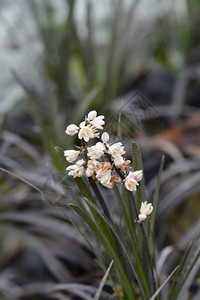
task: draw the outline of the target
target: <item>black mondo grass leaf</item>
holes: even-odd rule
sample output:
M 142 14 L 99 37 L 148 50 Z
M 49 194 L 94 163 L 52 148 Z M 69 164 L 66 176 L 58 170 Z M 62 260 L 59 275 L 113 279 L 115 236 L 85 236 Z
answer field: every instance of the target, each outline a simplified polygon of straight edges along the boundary
M 86 284 L 73 283 L 63 284 L 53 284 L 49 282 L 44 282 L 46 283 L 37 283 L 29 284 L 25 285 L 24 289 L 22 290 L 19 289 L 16 294 L 18 300 L 19 299 L 23 298 L 28 299 L 32 296 L 39 296 L 39 295 L 52 297 L 56 296 L 57 291 L 58 292 L 67 293 L 71 294 L 75 296 L 79 296 L 81 299 L 88 300 L 93 300 L 95 295 L 97 291 L 97 288 Z M 104 300 L 112 300 L 116 299 L 106 292 L 102 290 L 101 299 Z M 33 298 L 36 299 L 40 299 L 38 298 Z
M 24 178 L 20 176 L 15 173 L 1 167 L 0 168 L 1 171 L 6 173 L 16 178 L 25 183 L 37 191 L 41 194 L 42 197 L 43 195 L 43 193 L 41 189 L 40 189 L 35 185 L 28 181 Z
M 154 295 L 149 299 L 151 300 L 155 300 L 156 298 L 159 294 L 162 289 L 167 283 L 168 281 L 169 283 L 170 278 L 171 278 L 178 268 L 180 266 L 177 266 L 171 273 L 168 277 L 157 290 Z
M 125 271 L 122 265 L 119 255 L 116 251 L 116 244 L 114 247 L 113 243 L 113 239 L 111 235 L 105 232 L 100 230 L 97 225 L 86 212 L 77 206 L 72 204 L 69 204 L 81 217 L 88 225 L 94 233 L 96 237 L 99 241 L 105 248 L 110 257 L 113 261 L 116 266 L 116 270 L 120 273 L 120 276 L 123 281 L 124 288 L 126 293 L 131 296 L 132 296 L 132 299 L 136 299 L 135 296 L 132 285 L 130 283 L 128 276 Z M 96 216 L 98 218 L 99 218 L 97 214 Z
M 168 300 L 176 300 L 182 289 L 186 280 L 194 266 L 200 256 L 200 233 L 196 238 L 190 245 L 186 251 L 183 257 L 174 279 L 171 286 L 168 297 Z
M 98 289 L 95 295 L 94 300 L 99 300 L 101 295 L 102 290 L 104 286 L 108 276 L 113 264 L 113 261 L 111 261 L 111 263 L 109 265 L 108 270 L 107 268 L 106 272 L 103 277 L 101 281 Z
M 155 285 L 156 287 L 153 268 L 153 262 L 150 254 L 150 250 L 148 244 L 147 234 L 149 234 L 148 231 L 147 224 L 140 224 L 138 232 L 138 242 L 140 249 L 141 254 L 140 254 L 142 259 L 145 263 L 146 267 L 146 271 L 148 278 L 151 293 L 156 291 L 155 290 Z M 132 142 L 132 155 L 133 165 L 134 171 L 141 170 L 143 170 L 143 166 L 141 152 L 139 147 L 137 143 L 136 142 Z M 139 211 L 142 202 L 145 202 L 146 198 L 145 183 L 144 177 L 143 175 L 142 179 L 139 184 L 136 191 L 136 201 L 137 211 Z
M 94 216 L 96 222 L 98 223 L 97 219 L 100 217 L 110 229 L 113 235 L 114 239 L 115 242 L 120 255 L 121 264 L 122 264 L 124 269 L 127 270 L 131 269 L 136 279 L 138 284 L 140 287 L 141 292 L 144 298 L 149 297 L 151 293 L 149 289 L 149 285 L 146 272 L 146 269 L 139 253 L 139 249 L 137 249 L 137 244 L 136 246 L 134 240 L 131 236 L 134 234 L 130 233 L 130 239 L 132 240 L 132 244 L 134 251 L 134 255 L 136 266 L 133 263 L 131 257 L 122 241 L 121 237 L 111 222 L 97 206 L 91 201 L 87 199 L 84 200 L 88 203 L 88 204 L 91 210 L 96 212 Z M 149 280 L 150 281 L 150 285 L 154 285 L 153 280 L 154 282 L 153 274 L 151 273 Z M 131 230 L 127 224 L 127 231 Z M 151 260 L 148 260 L 148 267 L 149 265 L 149 261 Z M 148 259 L 149 257 L 149 252 L 148 254 Z M 127 274 L 130 273 L 129 271 Z
M 155 250 L 154 246 L 155 246 L 154 236 L 153 236 L 155 224 L 156 214 L 158 203 L 159 195 L 161 180 L 161 176 L 164 165 L 165 158 L 163 155 L 162 157 L 158 173 L 157 178 L 155 189 L 153 196 L 153 210 L 151 215 L 149 224 L 148 228 L 149 242 L 148 240 L 151 253 L 154 255 L 155 258 Z M 154 260 L 155 262 L 155 259 Z
M 199 80 L 200 60 L 198 53 L 199 40 L 200 1 L 187 1 L 179 13 L 179 4 L 174 8 L 173 0 L 167 7 L 164 1 L 155 1 L 147 18 L 143 18 L 146 8 L 141 1 L 108 0 L 106 7 L 103 1 L 86 0 L 82 1 L 68 0 L 20 1 L 17 8 L 15 1 L 1 0 L 0 4 L 1 12 L 0 24 L 6 34 L 0 34 L 0 63 L 1 67 L 0 90 L 1 99 L 0 114 L 0 229 L 0 300 L 66 299 L 105 300 L 166 300 L 169 292 L 168 300 L 200 300 L 199 290 L 196 294 L 189 290 L 199 273 L 199 234 L 200 230 L 199 215 L 200 168 L 199 149 L 199 122 L 200 110 L 198 100 L 200 92 Z M 65 128 L 71 123 L 78 125 L 90 110 L 95 110 L 104 115 L 108 125 L 103 130 L 108 131 L 112 140 L 128 142 L 127 156 L 133 155 L 133 171 L 145 169 L 145 176 L 138 183 L 136 193 L 125 189 L 126 176 L 130 170 L 125 168 L 122 176 L 112 190 L 100 185 L 104 181 L 110 188 L 115 178 L 109 183 L 103 173 L 102 181 L 98 181 L 96 169 L 91 177 L 87 177 L 88 161 L 83 152 L 93 144 L 91 138 L 85 148 L 76 135 L 65 137 Z M 66 172 L 66 167 L 76 164 L 77 160 L 67 161 L 63 149 L 71 150 L 74 145 L 83 158 L 84 176 L 74 178 Z M 153 204 L 152 214 L 140 216 L 141 204 L 144 200 Z M 163 173 L 164 158 L 156 175 L 161 153 L 166 153 L 166 161 Z M 180 263 L 176 258 L 185 251 L 190 240 L 193 240 Z M 103 141 L 100 131 L 94 141 Z M 99 162 L 106 162 L 106 150 Z M 28 265 L 29 277 L 23 268 Z M 134 142 L 130 148 L 133 137 L 141 147 Z M 111 172 L 113 172 L 115 163 L 113 158 Z M 36 273 L 29 268 L 32 263 Z M 102 198 L 106 205 L 98 199 Z M 178 268 L 171 272 L 179 264 Z
M 137 143 L 136 142 L 132 142 L 132 153 L 133 167 L 134 171 L 141 170 L 143 170 L 143 166 L 141 152 L 139 147 Z M 138 187 L 137 188 L 136 195 L 136 199 L 137 209 L 139 210 L 142 201 L 143 203 L 146 199 L 145 185 L 144 176 L 143 176 L 141 181 L 140 182 Z
M 156 185 L 155 190 L 153 196 L 153 207 L 154 207 L 153 211 L 151 215 L 151 222 L 150 220 L 151 226 L 152 231 L 154 228 L 156 214 L 156 210 L 158 202 L 159 194 L 161 179 L 161 175 L 164 165 L 164 163 L 165 159 L 163 155 L 162 157 L 159 170 L 158 172 Z
M 114 188 L 116 195 L 117 196 L 120 209 L 121 214 L 122 213 L 125 223 L 126 227 L 126 231 L 129 237 L 131 244 L 133 248 L 134 257 L 136 265 L 136 273 L 138 277 L 137 279 L 142 291 L 147 291 L 147 295 L 149 293 L 150 296 L 149 285 L 149 284 L 146 273 L 144 263 L 141 258 L 141 254 L 139 249 L 138 248 L 138 244 L 136 232 L 136 222 L 133 227 L 129 219 L 125 204 L 119 191 L 117 187 Z M 133 219 L 133 214 L 132 217 Z

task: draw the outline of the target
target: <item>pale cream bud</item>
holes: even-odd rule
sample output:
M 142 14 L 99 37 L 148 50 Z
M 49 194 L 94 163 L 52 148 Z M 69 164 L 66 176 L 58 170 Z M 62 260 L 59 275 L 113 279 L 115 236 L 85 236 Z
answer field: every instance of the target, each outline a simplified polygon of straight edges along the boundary
M 130 177 L 136 180 L 136 181 L 140 181 L 141 180 L 143 175 L 143 171 L 141 170 L 137 170 L 139 171 L 129 172 L 129 177 Z
M 140 223 L 144 221 L 145 219 L 146 221 L 147 216 L 142 214 L 139 214 L 138 217 L 138 221 L 136 222 Z
M 106 132 L 104 132 L 101 137 L 101 140 L 104 142 L 102 143 L 107 143 L 109 140 L 109 134 Z
M 78 133 L 79 127 L 74 124 L 71 124 L 67 126 L 66 131 L 65 131 L 67 135 L 73 136 L 74 134 Z
M 89 112 L 88 115 L 88 120 L 91 121 L 95 119 L 97 115 L 97 112 L 94 110 L 93 110 Z
M 85 121 L 82 121 L 79 125 L 80 128 L 83 128 L 85 125 Z
M 80 151 L 70 150 L 65 150 L 64 152 L 64 156 L 66 156 L 66 160 L 69 162 L 71 162 L 75 161 L 78 157 L 78 156 L 80 153 Z

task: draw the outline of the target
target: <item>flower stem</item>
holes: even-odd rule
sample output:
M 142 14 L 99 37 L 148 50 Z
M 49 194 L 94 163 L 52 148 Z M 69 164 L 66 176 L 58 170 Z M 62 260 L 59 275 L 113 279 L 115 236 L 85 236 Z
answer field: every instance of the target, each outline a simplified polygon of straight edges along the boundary
M 153 265 L 152 258 L 149 251 L 148 243 L 146 235 L 143 224 L 141 223 L 139 223 L 141 230 L 143 238 L 144 243 L 145 253 L 146 253 L 150 268 L 150 271 L 152 279 L 151 281 L 152 285 L 152 291 L 150 292 L 154 293 L 156 289 L 155 282 L 153 267 Z M 136 220 L 138 220 L 138 214 L 137 209 L 133 196 L 132 192 L 130 192 L 131 197 L 135 214 L 136 216 Z
M 88 177 L 90 185 L 94 192 L 102 208 L 104 213 L 108 219 L 109 219 L 112 224 L 113 224 L 112 219 L 108 210 L 107 206 L 103 197 L 99 189 L 96 184 L 91 177 Z M 88 156 L 86 151 L 84 151 L 85 161 L 86 159 L 86 166 L 88 161 Z M 84 140 L 82 138 L 82 141 L 81 141 L 83 149 L 87 148 L 86 147 Z
M 107 152 L 103 153 L 106 155 L 111 165 L 113 165 L 115 170 L 118 174 L 123 181 L 125 178 L 125 176 L 122 171 L 118 168 L 116 166 L 113 161 L 112 155 Z M 108 147 L 105 145 L 106 150 L 108 151 Z
M 138 218 L 138 213 L 137 209 L 133 195 L 133 194 L 131 191 L 129 192 L 131 197 L 132 202 L 135 215 L 135 219 L 137 222 Z
M 91 177 L 88 177 L 90 185 L 94 192 L 102 208 L 104 213 L 111 223 L 113 224 L 113 222 L 109 212 L 107 206 L 103 197 L 99 189 L 96 184 Z

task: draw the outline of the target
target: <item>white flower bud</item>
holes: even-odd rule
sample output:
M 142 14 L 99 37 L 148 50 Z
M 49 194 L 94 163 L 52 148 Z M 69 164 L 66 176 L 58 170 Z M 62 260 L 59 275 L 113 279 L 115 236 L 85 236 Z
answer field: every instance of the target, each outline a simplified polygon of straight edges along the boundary
M 101 137 L 101 140 L 104 142 L 102 143 L 107 143 L 109 140 L 109 134 L 106 132 L 104 132 Z
M 139 214 L 138 217 L 138 221 L 136 222 L 140 223 L 144 221 L 145 219 L 146 221 L 147 216 L 142 214 Z
M 85 121 L 82 121 L 79 125 L 80 128 L 83 128 L 85 125 Z
M 70 124 L 69 126 L 68 124 L 66 131 L 65 131 L 67 135 L 73 136 L 74 134 L 78 133 L 79 127 L 74 124 Z
M 65 150 L 64 152 L 64 156 L 66 156 L 66 160 L 69 162 L 71 162 L 75 161 L 78 157 L 78 156 L 80 153 L 80 151 L 70 150 Z
M 141 180 L 143 175 L 143 171 L 141 170 L 137 170 L 139 171 L 129 172 L 129 176 L 137 181 L 140 181 Z
M 88 120 L 91 121 L 95 119 L 97 115 L 97 113 L 94 109 L 92 112 L 91 110 L 88 114 Z

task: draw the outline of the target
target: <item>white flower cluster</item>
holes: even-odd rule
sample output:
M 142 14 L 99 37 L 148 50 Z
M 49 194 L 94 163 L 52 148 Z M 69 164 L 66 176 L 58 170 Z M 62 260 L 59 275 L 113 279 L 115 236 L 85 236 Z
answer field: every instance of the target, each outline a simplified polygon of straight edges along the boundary
M 84 119 L 86 120 L 82 122 L 79 124 L 79 127 L 73 124 L 69 125 L 66 130 L 66 134 L 73 136 L 74 135 L 78 133 L 78 138 L 80 139 L 84 139 L 86 143 L 87 142 L 91 139 L 99 136 L 98 132 L 97 134 L 97 129 L 103 129 L 102 125 L 103 125 L 106 123 L 103 121 L 104 117 L 103 115 L 97 117 L 97 113 L 94 109 L 93 111 L 89 112 L 88 116 Z
M 140 214 L 138 216 L 138 221 L 136 222 L 140 223 L 144 221 L 145 219 L 146 221 L 147 216 L 151 214 L 153 210 L 153 207 L 151 203 L 147 203 L 147 201 L 141 203 Z
M 103 115 L 97 116 L 97 112 L 94 110 L 89 112 L 84 121 L 77 126 L 73 124 L 69 125 L 66 130 L 66 134 L 71 135 L 78 134 L 78 138 L 82 141 L 82 147 L 76 147 L 80 150 L 67 150 L 63 152 L 66 157 L 66 159 L 69 163 L 76 161 L 74 164 L 67 167 L 67 171 L 69 171 L 69 175 L 74 177 L 82 177 L 84 174 L 88 177 L 92 177 L 94 180 L 99 182 L 106 187 L 111 188 L 117 183 L 121 183 L 124 184 L 125 188 L 130 191 L 136 191 L 138 183 L 142 178 L 142 170 L 127 173 L 127 168 L 129 168 L 130 161 L 126 161 L 123 156 L 125 153 L 124 148 L 121 142 L 118 142 L 114 144 L 109 144 L 109 134 L 105 131 L 101 136 L 101 141 L 99 138 L 99 130 L 103 130 L 103 125 L 105 124 Z M 94 138 L 99 140 L 93 145 L 86 145 L 85 142 L 87 143 Z M 81 154 L 81 159 L 77 160 Z

